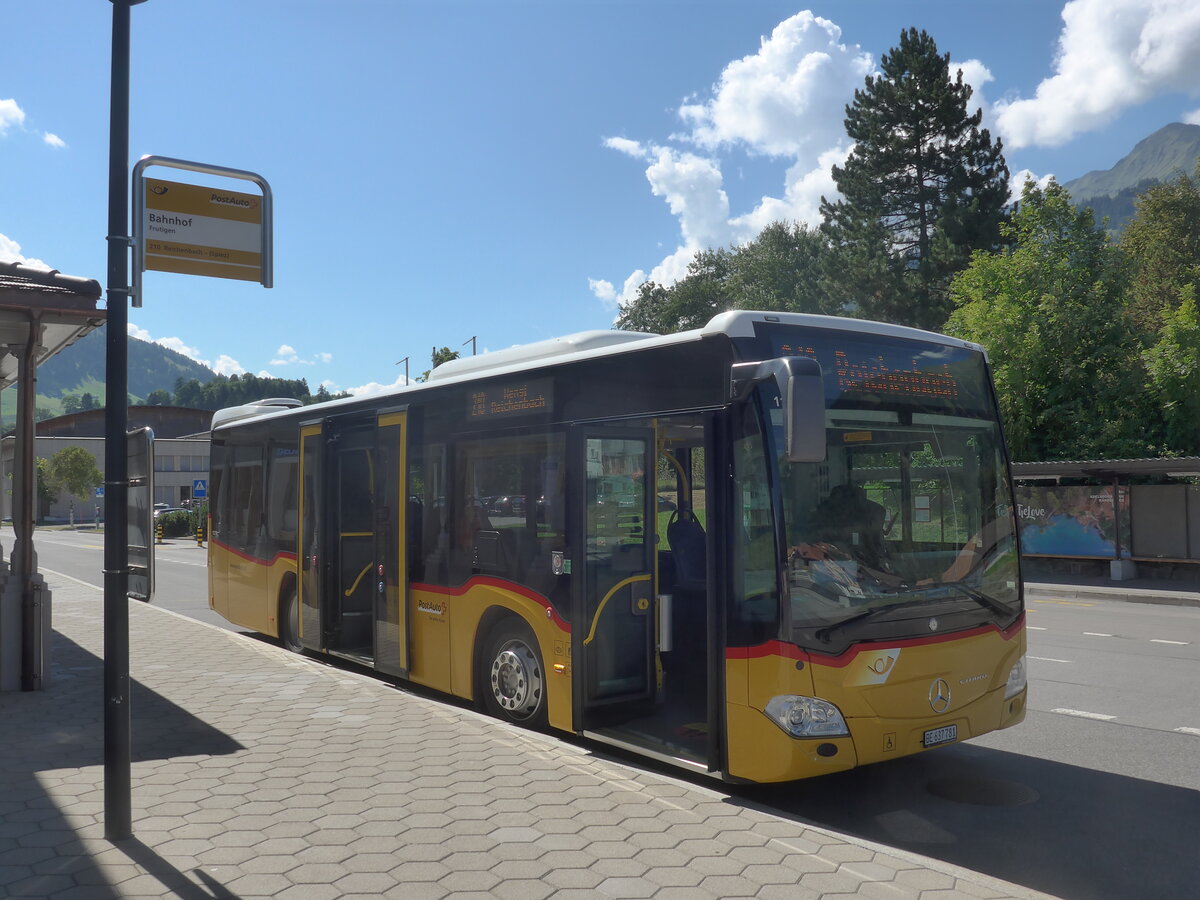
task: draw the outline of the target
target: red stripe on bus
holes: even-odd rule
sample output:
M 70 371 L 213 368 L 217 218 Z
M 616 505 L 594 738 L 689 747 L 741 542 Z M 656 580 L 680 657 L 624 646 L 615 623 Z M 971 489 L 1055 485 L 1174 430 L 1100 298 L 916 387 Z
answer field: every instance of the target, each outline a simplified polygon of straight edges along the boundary
M 571 630 L 570 624 L 560 617 L 554 607 L 546 597 L 520 584 L 491 576 L 474 576 L 463 584 L 456 587 L 450 587 L 420 583 L 410 584 L 411 589 L 431 592 L 445 596 L 460 597 L 476 586 L 486 586 L 503 589 L 520 595 L 542 606 L 547 612 L 549 618 L 562 630 L 570 634 Z
M 243 560 L 257 564 L 270 567 L 281 559 L 296 561 L 298 557 L 294 552 L 282 551 L 277 552 L 270 560 L 266 560 L 259 558 L 238 550 L 220 541 L 210 540 L 211 545 L 219 547 L 225 551 Z
M 936 644 L 968 638 L 995 631 L 1005 640 L 1009 640 L 1024 627 L 1025 615 L 1024 611 L 1014 623 L 1004 630 L 993 624 L 981 626 L 967 631 L 890 641 L 878 641 L 856 644 L 837 656 L 827 656 L 808 651 L 788 642 L 773 640 L 755 646 L 727 648 L 726 659 L 756 659 L 776 656 L 786 659 L 801 660 L 815 664 L 836 668 L 846 667 L 861 653 L 870 653 L 882 648 L 901 648 Z

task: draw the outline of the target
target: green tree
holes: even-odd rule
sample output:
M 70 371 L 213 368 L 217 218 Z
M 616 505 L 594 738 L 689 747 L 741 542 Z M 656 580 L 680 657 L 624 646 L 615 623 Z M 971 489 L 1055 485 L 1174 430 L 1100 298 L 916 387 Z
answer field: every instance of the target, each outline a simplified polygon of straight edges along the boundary
M 50 504 L 54 499 L 56 493 L 51 484 L 51 478 L 49 472 L 49 460 L 38 456 L 35 461 L 36 471 L 36 494 L 39 511 L 38 516 L 44 515 Z
M 768 225 L 754 240 L 734 250 L 727 290 L 736 308 L 760 310 L 827 314 L 837 314 L 843 310 L 823 289 L 821 283 L 822 262 L 826 255 L 826 241 L 820 230 L 803 223 L 774 222 Z
M 62 398 L 62 403 L 63 413 L 68 415 L 79 412 L 81 408 L 80 397 L 70 394 L 65 394 Z
M 1177 306 L 1167 306 L 1161 315 L 1163 323 L 1157 343 L 1143 354 L 1151 390 L 1160 412 L 1164 452 L 1192 456 L 1200 454 L 1200 315 L 1197 310 L 1196 285 L 1190 284 L 1180 289 L 1181 298 Z
M 93 395 L 89 392 L 84 392 L 80 398 L 80 407 L 81 411 L 88 411 L 100 408 L 99 404 Z
M 446 362 L 456 359 L 460 357 L 459 351 L 454 351 L 447 347 L 438 348 L 434 347 L 431 354 L 431 369 L 425 371 L 415 380 L 419 382 L 423 382 L 427 381 L 432 370 Z
M 1066 189 L 1052 182 L 1044 191 L 1027 181 L 1018 210 L 1004 230 L 1016 243 L 1010 250 L 976 253 L 968 267 L 953 281 L 951 292 L 957 307 L 947 323 L 948 332 L 982 344 L 988 349 L 1010 448 L 1016 460 L 1081 459 L 1141 456 L 1153 447 L 1138 338 L 1124 307 L 1125 272 L 1120 255 L 1096 226 L 1091 209 L 1075 210 Z
M 669 287 L 648 281 L 639 286 L 637 298 L 621 308 L 615 327 L 625 330 L 662 334 L 673 333 L 698 327 L 704 324 L 715 315 L 732 307 L 728 284 L 735 254 L 725 249 L 699 251 L 689 264 L 687 276 Z
M 94 489 L 102 483 L 103 475 L 96 465 L 94 457 L 81 447 L 73 446 L 59 451 L 50 458 L 46 471 L 50 488 L 56 493 L 64 491 L 74 497 L 90 495 Z
M 1185 289 L 1200 284 L 1200 161 L 1194 175 L 1182 174 L 1172 181 L 1152 186 L 1135 199 L 1135 216 L 1125 227 L 1120 242 L 1132 265 L 1129 305 L 1136 323 L 1148 337 L 1157 332 L 1170 312 L 1180 305 L 1186 293 Z
M 637 298 L 622 307 L 615 326 L 620 329 L 665 334 L 701 327 L 715 315 L 731 309 L 747 309 L 835 314 L 839 311 L 820 287 L 820 271 L 827 244 L 819 231 L 801 223 L 770 223 L 753 241 L 728 249 L 702 250 L 690 262 L 686 277 L 668 287 L 649 281 L 639 286 Z
M 152 406 L 167 406 L 171 405 L 172 399 L 170 392 L 162 389 L 156 389 L 148 394 L 145 400 L 145 405 Z
M 948 54 L 940 55 L 932 37 L 913 28 L 902 32 L 899 46 L 881 58 L 881 75 L 869 77 L 846 109 L 846 131 L 856 143 L 844 166 L 834 166 L 833 175 L 843 199 L 833 202 L 822 199 L 823 226 L 837 252 L 825 266 L 825 287 L 833 301 L 864 316 L 931 329 L 940 329 L 952 309 L 947 290 L 952 276 L 967 264 L 973 250 L 996 248 L 1006 213 L 1009 176 L 1000 141 L 979 127 L 983 111 L 967 112 L 972 90 L 963 80 L 961 70 L 951 77 Z

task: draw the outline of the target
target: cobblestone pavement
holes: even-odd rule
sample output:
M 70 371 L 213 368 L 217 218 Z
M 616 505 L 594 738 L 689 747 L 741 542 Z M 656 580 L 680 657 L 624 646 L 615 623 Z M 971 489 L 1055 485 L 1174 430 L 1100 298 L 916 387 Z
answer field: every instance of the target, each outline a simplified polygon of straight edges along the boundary
M 722 792 L 627 766 L 550 736 L 528 733 L 376 680 L 292 655 L 273 645 L 136 603 L 130 609 L 133 740 L 133 839 L 114 843 L 103 837 L 102 595 L 80 584 L 52 579 L 54 634 L 48 687 L 42 692 L 0 694 L 0 896 L 90 900 L 147 897 L 218 898 L 403 898 L 740 897 L 992 898 L 1045 896 L 972 872 L 822 830 L 748 806 Z

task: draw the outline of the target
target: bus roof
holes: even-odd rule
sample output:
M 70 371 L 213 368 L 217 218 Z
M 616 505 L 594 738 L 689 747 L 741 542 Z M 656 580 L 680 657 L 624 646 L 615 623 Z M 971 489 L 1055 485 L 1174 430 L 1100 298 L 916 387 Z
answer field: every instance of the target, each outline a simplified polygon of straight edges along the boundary
M 754 323 L 770 323 L 881 335 L 955 346 L 986 353 L 980 345 L 952 337 L 909 327 L 842 317 L 795 313 L 734 310 L 718 314 L 701 328 L 666 335 L 621 331 L 587 331 L 449 361 L 434 369 L 425 383 L 413 383 L 372 394 L 339 399 L 320 404 L 322 412 L 362 402 L 369 397 L 375 400 L 472 380 L 477 378 L 517 373 L 536 365 L 596 358 L 631 351 L 690 342 L 721 335 L 731 338 L 754 337 Z M 282 399 L 271 399 L 219 410 L 214 413 L 211 430 L 248 419 L 307 413 L 308 407 L 296 408 L 299 402 Z

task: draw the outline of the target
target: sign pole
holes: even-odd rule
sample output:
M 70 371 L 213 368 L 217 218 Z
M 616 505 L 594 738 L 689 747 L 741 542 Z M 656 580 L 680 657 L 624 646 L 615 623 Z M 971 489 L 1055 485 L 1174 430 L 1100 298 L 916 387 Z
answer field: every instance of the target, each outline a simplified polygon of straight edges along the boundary
M 127 499 L 128 493 L 126 444 L 128 363 L 127 342 L 129 287 L 128 191 L 130 7 L 141 0 L 111 0 L 113 8 L 110 108 L 109 200 L 108 219 L 105 447 L 104 630 L 104 822 L 106 838 L 113 842 L 131 837 L 131 724 L 129 678 Z

